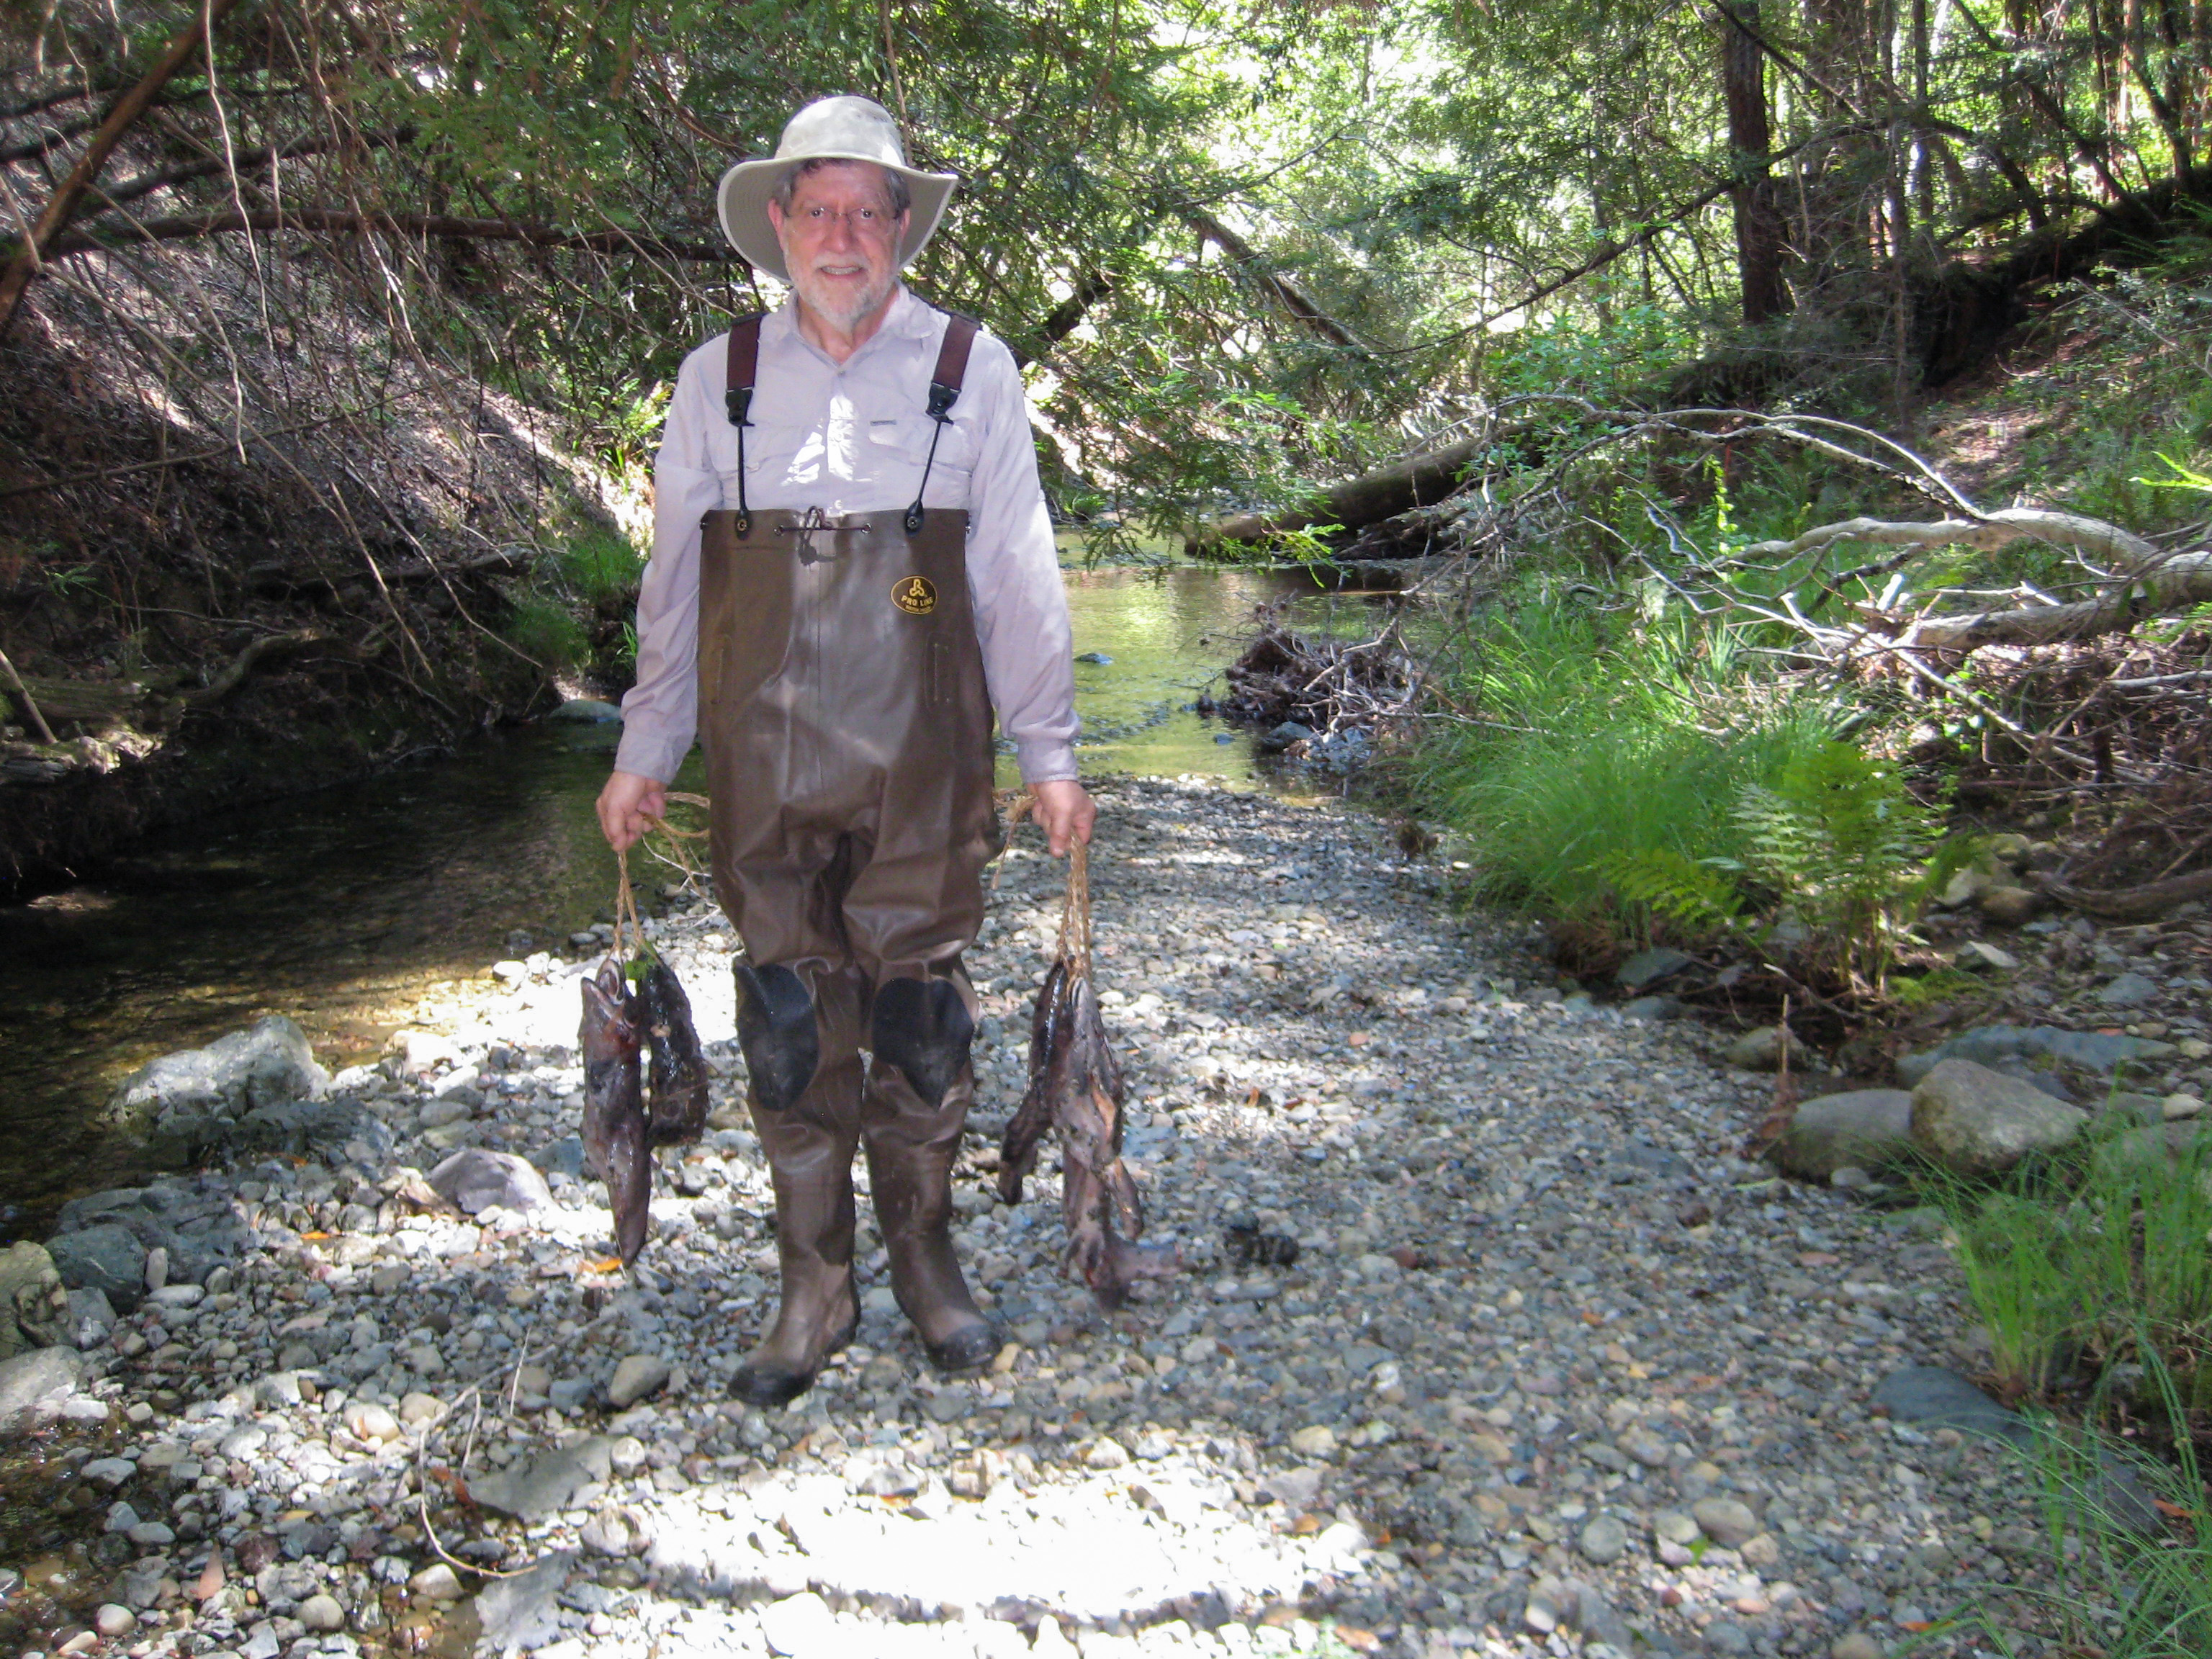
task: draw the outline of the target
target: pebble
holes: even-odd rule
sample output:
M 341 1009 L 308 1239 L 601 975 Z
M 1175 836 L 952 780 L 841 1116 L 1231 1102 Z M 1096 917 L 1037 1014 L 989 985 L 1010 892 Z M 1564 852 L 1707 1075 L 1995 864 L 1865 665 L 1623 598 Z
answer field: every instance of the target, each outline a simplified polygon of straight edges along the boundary
M 1692 1505 L 1691 1515 L 1702 1532 L 1715 1542 L 1727 1547 L 1737 1547 L 1760 1532 L 1759 1522 L 1754 1512 L 1740 1500 L 1712 1498 L 1699 1500 Z
M 145 1626 L 131 1642 L 153 1659 L 353 1642 L 400 1585 L 421 1602 L 462 1601 L 462 1580 L 420 1534 L 412 1470 L 467 1467 L 476 1510 L 429 1491 L 440 1541 L 508 1577 L 507 1617 L 529 1617 L 532 1562 L 554 1564 L 531 1650 L 565 1659 L 622 1659 L 638 1650 L 951 1655 L 1314 1650 L 1323 1615 L 1387 1653 L 1551 1654 L 1558 1644 L 1694 1651 L 1882 1658 L 1838 1633 L 2039 1574 L 2033 1494 L 1982 1438 L 1877 1415 L 1876 1387 L 1914 1365 L 1978 1370 L 1939 1218 L 1896 1225 L 1850 1190 L 1781 1181 L 1736 1155 L 1773 1100 L 1774 1079 L 1725 1069 L 1697 1019 L 1634 1024 L 1559 993 L 1519 924 L 1449 908 L 1445 872 L 1358 816 L 1166 781 L 1105 783 L 1092 869 L 1101 1002 L 1129 1077 L 1127 1144 L 1157 1238 L 1188 1263 L 1109 1320 L 1064 1276 L 1052 1147 L 1023 1206 L 994 1203 L 988 1154 L 1022 1091 L 1029 1011 L 1065 878 L 1024 830 L 1003 865 L 978 949 L 978 1105 L 957 1181 L 958 1252 L 1006 1340 L 985 1376 L 937 1379 L 890 1296 L 868 1200 L 860 1206 L 860 1334 L 807 1397 L 766 1412 L 735 1401 L 725 1382 L 775 1307 L 772 1191 L 744 1114 L 726 924 L 681 904 L 647 928 L 684 979 L 714 1072 L 714 1128 L 656 1174 L 653 1240 L 632 1271 L 613 1268 L 604 1191 L 560 1157 L 580 1112 L 574 963 L 509 951 L 525 971 L 473 981 L 433 1033 L 334 1085 L 393 1137 L 210 1176 L 252 1231 L 216 1276 L 173 1249 L 167 1287 L 202 1290 L 127 1314 L 88 1374 L 114 1412 L 78 1482 L 119 1559 L 98 1594 L 155 1605 L 165 1579 L 201 1606 L 194 1632 Z M 457 1219 L 422 1176 L 465 1146 L 538 1157 L 550 1201 Z M 483 1103 L 425 1138 L 422 1111 L 441 1073 Z M 1297 1240 L 1295 1261 L 1232 1259 L 1231 1224 Z M 2178 995 L 2154 1011 L 2195 1030 Z
M 137 1627 L 137 1615 L 130 1607 L 112 1602 L 100 1606 L 94 1616 L 94 1627 L 101 1637 L 110 1639 L 118 1639 L 131 1633 Z
M 1580 1551 L 1589 1560 L 1601 1565 L 1607 1565 L 1619 1559 L 1626 1551 L 1628 1540 L 1627 1529 L 1620 1520 L 1609 1515 L 1601 1515 L 1589 1520 L 1582 1528 L 1577 1541 Z
M 1863 1632 L 1852 1632 L 1838 1638 L 1830 1648 L 1830 1659 L 1886 1659 L 1886 1650 L 1875 1638 Z
M 672 1372 L 669 1360 L 659 1355 L 629 1355 L 620 1361 L 606 1389 L 610 1403 L 617 1409 L 624 1409 L 643 1398 L 659 1392 L 668 1382 Z
M 328 1632 L 343 1629 L 346 1623 L 345 1611 L 339 1602 L 329 1594 L 316 1594 L 300 1603 L 295 1616 L 311 1631 Z
M 343 1419 L 349 1431 L 360 1440 L 380 1443 L 398 1439 L 403 1431 L 399 1422 L 386 1407 L 370 1401 L 352 1401 L 343 1408 Z

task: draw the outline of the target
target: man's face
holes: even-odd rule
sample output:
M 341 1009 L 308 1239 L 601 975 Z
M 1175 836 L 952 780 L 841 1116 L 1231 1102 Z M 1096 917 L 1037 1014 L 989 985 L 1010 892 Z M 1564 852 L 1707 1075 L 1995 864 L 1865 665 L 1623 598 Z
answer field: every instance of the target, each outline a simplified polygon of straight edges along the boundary
M 842 162 L 815 169 L 799 179 L 787 211 L 771 200 L 768 210 L 800 302 L 840 330 L 849 330 L 877 311 L 890 295 L 896 279 L 898 249 L 907 228 L 908 215 L 892 215 L 885 173 L 875 163 Z

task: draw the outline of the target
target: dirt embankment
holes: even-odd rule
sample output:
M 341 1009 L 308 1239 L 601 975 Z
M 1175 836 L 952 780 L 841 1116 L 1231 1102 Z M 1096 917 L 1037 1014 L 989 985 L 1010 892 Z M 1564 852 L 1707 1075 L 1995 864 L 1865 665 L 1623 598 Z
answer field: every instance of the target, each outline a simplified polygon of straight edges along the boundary
M 561 548 L 578 536 L 619 537 L 618 505 L 589 467 L 560 448 L 546 416 L 402 344 L 307 256 L 282 276 L 293 300 L 323 288 L 330 303 L 266 307 L 267 281 L 210 256 L 163 261 L 159 282 L 174 286 L 182 265 L 203 326 L 181 333 L 171 296 L 118 258 L 99 294 L 44 286 L 0 343 L 0 643 L 14 672 L 0 675 L 0 891 L 56 878 L 149 828 L 363 773 L 550 705 L 567 659 L 555 573 Z

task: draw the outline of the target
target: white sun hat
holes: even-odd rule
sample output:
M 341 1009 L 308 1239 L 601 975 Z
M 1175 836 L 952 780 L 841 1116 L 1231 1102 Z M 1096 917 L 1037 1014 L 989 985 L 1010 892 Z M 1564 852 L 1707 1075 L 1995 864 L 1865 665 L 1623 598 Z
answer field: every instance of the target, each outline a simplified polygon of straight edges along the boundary
M 822 99 L 802 107 L 785 126 L 775 156 L 738 162 L 726 172 L 717 186 L 720 222 L 730 243 L 754 266 L 781 280 L 790 281 L 782 251 L 766 210 L 775 190 L 794 163 L 813 159 L 874 162 L 902 176 L 912 195 L 911 217 L 897 257 L 901 268 L 915 258 L 936 231 L 957 180 L 957 174 L 926 173 L 908 166 L 898 128 L 888 111 L 870 98 L 842 94 Z

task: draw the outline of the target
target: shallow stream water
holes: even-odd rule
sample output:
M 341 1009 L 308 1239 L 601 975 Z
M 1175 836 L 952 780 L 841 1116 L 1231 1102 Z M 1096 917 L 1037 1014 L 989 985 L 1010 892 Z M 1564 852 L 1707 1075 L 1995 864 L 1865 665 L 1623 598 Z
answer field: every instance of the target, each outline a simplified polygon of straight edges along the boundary
M 270 801 L 148 839 L 81 885 L 0 908 L 0 1238 L 33 1224 L 63 1199 L 131 1174 L 131 1150 L 99 1133 L 98 1111 L 118 1079 L 155 1054 L 201 1044 L 273 1012 L 295 1018 L 332 1069 L 374 1053 L 397 1026 L 441 1019 L 456 980 L 479 975 L 523 931 L 544 949 L 611 914 L 616 867 L 592 815 L 617 729 L 546 725 L 489 734 L 452 756 L 361 783 Z M 1173 567 L 1067 570 L 1085 772 L 1216 775 L 1234 787 L 1275 786 L 1244 735 L 1188 708 L 1251 629 L 1255 606 L 1289 600 L 1298 627 L 1341 632 L 1373 627 L 1388 596 L 1323 595 L 1303 573 Z M 696 752 L 677 787 L 704 790 Z

